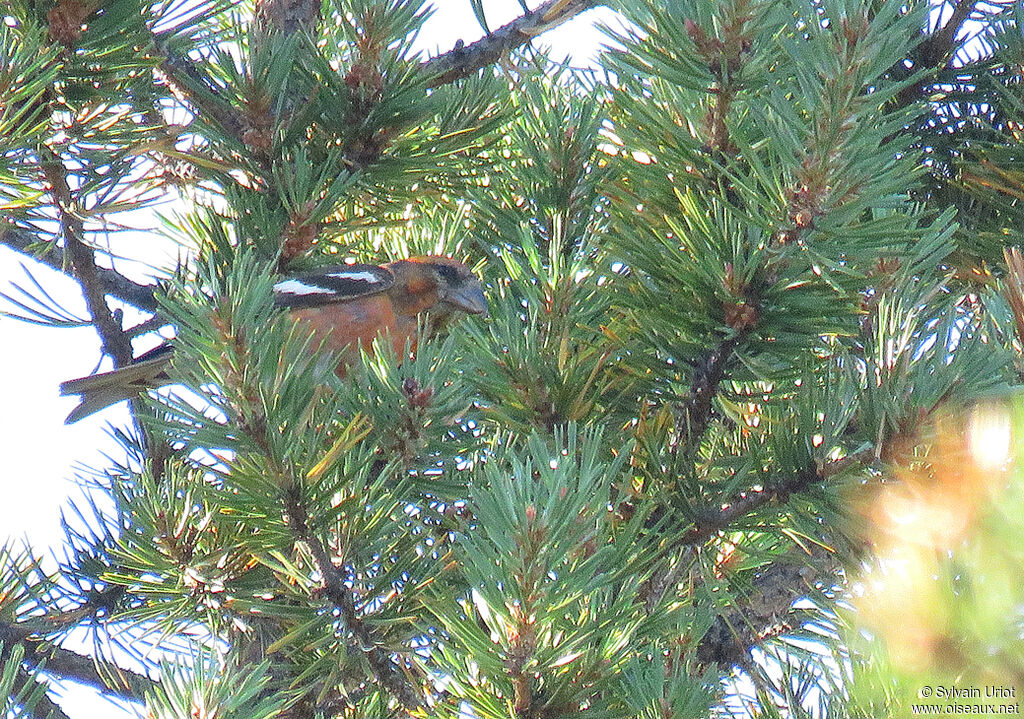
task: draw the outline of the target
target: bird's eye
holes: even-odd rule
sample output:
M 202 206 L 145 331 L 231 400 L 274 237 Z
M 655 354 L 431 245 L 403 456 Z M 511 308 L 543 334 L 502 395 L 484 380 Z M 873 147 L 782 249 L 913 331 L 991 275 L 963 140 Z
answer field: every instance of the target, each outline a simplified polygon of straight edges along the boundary
M 447 283 L 456 283 L 459 279 L 459 274 L 456 268 L 446 265 L 435 265 L 436 269 L 440 277 Z

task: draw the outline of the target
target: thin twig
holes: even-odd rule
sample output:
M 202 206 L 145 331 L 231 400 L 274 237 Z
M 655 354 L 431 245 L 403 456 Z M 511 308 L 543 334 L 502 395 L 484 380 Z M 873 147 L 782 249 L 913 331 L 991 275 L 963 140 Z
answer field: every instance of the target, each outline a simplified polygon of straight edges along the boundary
M 75 201 L 67 179 L 67 171 L 59 157 L 48 149 L 41 165 L 42 173 L 49 186 L 65 241 L 65 246 L 75 277 L 82 287 L 87 307 L 102 344 L 103 351 L 111 357 L 117 368 L 131 363 L 133 355 L 131 342 L 110 310 L 105 298 L 106 290 L 100 277 L 95 262 L 94 252 L 84 241 L 85 234 L 83 222 L 74 212 Z
M 498 61 L 511 51 L 528 43 L 538 35 L 569 20 L 585 11 L 602 4 L 601 0 L 548 0 L 538 7 L 471 44 L 453 50 L 425 61 L 420 67 L 431 77 L 430 87 L 439 87 L 469 76 L 481 69 Z
M 919 47 L 920 56 L 924 64 L 930 66 L 947 61 L 952 57 L 956 37 L 965 21 L 969 19 L 973 12 L 975 7 L 973 0 L 962 0 L 954 3 L 953 11 L 947 23 L 924 40 Z
M 928 74 L 927 78 L 904 87 L 897 95 L 897 103 L 899 107 L 905 107 L 918 98 L 922 91 L 934 77 L 935 73 L 947 64 L 953 55 L 956 37 L 965 21 L 969 19 L 975 8 L 974 0 L 961 0 L 954 4 L 953 11 L 947 23 L 920 42 L 912 55 L 918 62 L 919 67 L 914 70 L 925 69 Z M 905 72 L 901 61 L 890 70 L 890 74 Z
M 62 681 L 69 681 L 90 687 L 102 693 L 125 701 L 142 701 L 145 693 L 131 688 L 125 680 L 125 686 L 111 687 L 97 667 L 97 660 L 59 647 L 36 648 L 26 641 L 26 658 L 35 663 L 44 662 L 43 671 Z M 144 675 L 132 673 L 131 678 L 152 688 L 158 684 Z M 125 670 L 113 666 L 111 671 L 121 677 L 125 677 Z
M 70 259 L 66 250 L 33 234 L 29 231 L 14 225 L 0 223 L 0 244 L 64 274 L 69 274 Z M 155 285 L 143 285 L 135 283 L 114 270 L 96 267 L 96 275 L 105 292 L 121 301 L 147 312 L 156 312 Z M 37 254 L 31 248 L 42 244 L 49 245 L 43 254 Z
M 693 527 L 684 534 L 676 545 L 694 546 L 704 542 L 736 521 L 777 499 L 784 500 L 791 495 L 805 491 L 815 484 L 826 480 L 851 467 L 861 465 L 874 459 L 876 451 L 872 448 L 868 448 L 817 468 L 808 468 L 795 474 L 791 477 L 765 486 L 757 490 L 750 490 L 742 494 L 713 514 L 702 517 L 695 521 Z
M 741 334 L 723 339 L 700 359 L 695 367 L 689 394 L 680 402 L 676 409 L 676 418 L 675 435 L 672 440 L 670 448 L 674 451 L 682 450 L 691 451 L 707 429 L 711 417 L 712 401 L 725 374 L 725 370 L 737 345 L 744 336 Z
M 393 661 L 387 652 L 374 642 L 365 624 L 359 616 L 351 593 L 347 586 L 343 573 L 332 563 L 324 546 L 309 528 L 306 514 L 295 492 L 289 492 L 285 502 L 287 518 L 298 543 L 302 544 L 310 554 L 314 567 L 322 578 L 323 593 L 339 611 L 347 629 L 351 632 L 378 682 L 410 712 L 422 706 L 422 699 Z
M 159 314 L 146 320 L 125 330 L 129 337 L 133 339 L 145 334 L 156 331 L 169 324 L 167 319 Z

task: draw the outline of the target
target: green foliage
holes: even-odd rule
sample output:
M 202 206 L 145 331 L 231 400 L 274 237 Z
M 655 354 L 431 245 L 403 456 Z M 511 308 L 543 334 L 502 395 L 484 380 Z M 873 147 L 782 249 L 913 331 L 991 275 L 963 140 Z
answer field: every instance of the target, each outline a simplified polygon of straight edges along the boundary
M 38 631 L 48 632 L 38 624 L 39 608 L 46 605 L 56 589 L 53 576 L 47 573 L 28 548 L 16 549 L 10 541 L 0 547 L 0 621 L 4 630 L 0 636 L 0 695 L 4 698 L 0 704 L 5 716 L 18 719 L 42 716 L 51 711 L 54 706 L 48 696 L 44 661 L 40 661 L 39 642 L 33 642 L 33 648 L 26 648 L 23 640 L 31 635 L 33 626 Z
M 52 576 L 44 571 L 37 558 L 26 548 L 18 550 L 8 541 L 0 549 L 0 614 L 5 622 L 13 624 L 30 614 L 45 602 L 46 595 L 54 589 Z
M 596 152 L 602 120 L 597 92 L 584 76 L 548 66 L 542 56 L 523 66 L 517 81 L 516 116 L 504 132 L 495 166 L 474 191 L 470 226 L 478 241 L 501 260 L 488 266 L 496 296 L 489 323 L 467 325 L 465 335 L 480 351 L 468 355 L 469 377 L 484 400 L 484 412 L 504 428 L 551 430 L 567 422 L 588 423 L 621 408 L 626 419 L 633 410 L 628 366 L 619 361 L 624 345 L 616 333 L 617 314 L 612 310 L 611 288 L 614 278 L 599 242 L 607 222 L 603 189 L 609 177 L 608 163 Z M 552 83 L 544 78 L 555 71 L 562 82 Z
M 455 697 L 465 699 L 479 716 L 508 717 L 531 711 L 566 717 L 583 707 L 599 716 L 627 716 L 650 699 L 637 685 L 647 681 L 660 696 L 667 678 L 650 673 L 651 658 L 636 654 L 638 647 L 657 646 L 658 635 L 680 609 L 652 613 L 645 605 L 645 586 L 658 551 L 656 535 L 642 531 L 646 517 L 636 513 L 628 522 L 618 518 L 610 481 L 621 475 L 628 449 L 611 461 L 601 460 L 603 439 L 597 431 L 578 433 L 572 423 L 553 437 L 531 434 L 522 448 L 514 445 L 495 448 L 495 457 L 484 463 L 468 506 L 472 521 L 456 544 L 459 584 L 471 589 L 455 603 L 447 593 L 433 593 L 425 608 L 438 618 L 443 636 L 439 649 L 446 681 Z M 698 717 L 707 707 L 707 693 L 698 682 L 670 685 L 670 705 L 689 704 Z
M 1014 274 L 996 280 L 1002 249 L 1020 235 L 1020 29 L 1017 12 L 988 18 L 983 57 L 954 69 L 923 32 L 933 14 L 928 4 L 751 0 L 650 0 L 617 4 L 630 23 L 594 72 L 557 65 L 535 49 L 503 54 L 500 65 L 443 84 L 413 48 L 432 12 L 423 0 L 332 0 L 299 9 L 297 3 L 17 1 L 0 24 L 0 240 L 22 249 L 41 244 L 85 285 L 92 313 L 119 290 L 103 236 L 122 214 L 172 196 L 181 200 L 164 231 L 183 246 L 182 263 L 156 291 L 157 315 L 139 328 L 122 328 L 122 316 L 77 318 L 31 274 L 6 297 L 21 318 L 57 327 L 97 325 L 106 349 L 159 327 L 174 326 L 173 384 L 133 404 L 133 428 L 114 430 L 126 457 L 93 477 L 91 494 L 68 510 L 66 557 L 50 571 L 29 552 L 0 552 L 0 684 L 12 717 L 48 709 L 37 673 L 96 683 L 145 700 L 152 717 L 503 717 L 895 716 L 918 684 L 952 683 L 957 661 L 975 682 L 1020 676 L 1018 597 L 992 587 L 1019 574 L 1016 483 L 971 444 L 978 418 L 1020 384 L 1023 290 Z M 281 273 L 351 260 L 381 263 L 426 253 L 467 262 L 487 287 L 489 317 L 421 316 L 416 347 L 378 337 L 345 372 L 272 297 Z M 903 605 L 850 600 L 886 570 L 902 540 L 915 568 Z M 927 647 L 905 663 L 890 607 L 907 606 Z M 76 631 L 92 639 L 93 673 L 56 659 Z M 891 519 L 908 505 L 927 519 L 909 540 Z M 469 0 L 464 11 L 486 29 L 491 4 Z M 140 667 L 160 672 L 157 685 L 132 675 Z
M 147 713 L 157 719 L 178 719 L 185 716 L 202 715 L 228 718 L 271 719 L 282 714 L 288 704 L 280 697 L 266 696 L 264 690 L 269 680 L 269 664 L 265 662 L 247 667 L 243 674 L 235 667 L 225 666 L 213 658 L 195 657 L 191 670 L 166 664 L 161 667 L 162 681 L 158 689 L 147 696 Z
M 26 180 L 19 168 L 31 155 L 33 149 L 49 129 L 44 98 L 56 79 L 58 70 L 54 51 L 45 44 L 42 30 L 34 25 L 16 28 L 3 24 L 0 28 L 0 88 L 4 88 L 0 103 L 0 176 L 0 201 L 11 220 L 28 218 L 41 200 L 39 189 Z
M 45 45 L 39 29 L 34 27 L 19 31 L 4 24 L 0 30 L 0 82 L 5 89 L 3 104 L 0 108 L 0 135 L 3 139 L 2 153 L 8 160 L 4 166 L 4 183 L 14 180 L 10 168 L 15 152 L 33 144 L 33 140 L 46 130 L 46 122 L 43 116 L 44 105 L 40 102 L 49 85 L 54 81 L 56 74 L 53 51 Z
M 6 647 L 0 642 L 0 656 L 2 660 L 0 674 L 0 692 L 4 698 L 3 709 L 5 716 L 15 719 L 37 716 L 37 707 L 45 697 L 46 688 L 44 683 L 37 682 L 33 672 L 26 678 L 19 668 L 25 654 L 21 645 L 15 645 L 9 650 L 5 651 Z

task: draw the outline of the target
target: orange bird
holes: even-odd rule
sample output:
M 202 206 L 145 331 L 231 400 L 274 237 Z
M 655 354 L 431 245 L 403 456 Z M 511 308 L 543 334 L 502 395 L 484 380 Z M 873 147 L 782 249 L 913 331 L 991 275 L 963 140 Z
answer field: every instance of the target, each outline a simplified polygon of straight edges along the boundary
M 287 309 L 297 322 L 309 328 L 312 346 L 323 346 L 338 357 L 337 375 L 344 376 L 349 366 L 359 358 L 359 346 L 370 350 L 372 340 L 381 333 L 387 333 L 396 352 L 400 355 L 408 340 L 415 349 L 419 315 L 428 311 L 443 322 L 456 312 L 486 314 L 487 306 L 481 285 L 468 266 L 453 259 L 439 256 L 420 256 L 383 265 L 359 264 L 325 266 L 315 271 L 281 280 L 274 285 L 275 305 Z M 110 405 L 166 383 L 168 379 L 166 372 L 172 358 L 172 346 L 164 345 L 138 358 L 131 365 L 108 372 L 67 381 L 61 384 L 61 395 L 81 395 L 81 401 L 65 421 L 70 424 Z

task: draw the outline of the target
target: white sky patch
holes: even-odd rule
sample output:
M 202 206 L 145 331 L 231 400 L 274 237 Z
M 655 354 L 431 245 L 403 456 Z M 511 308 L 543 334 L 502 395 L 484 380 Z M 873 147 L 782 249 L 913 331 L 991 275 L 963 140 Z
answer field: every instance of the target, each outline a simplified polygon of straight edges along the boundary
M 332 290 L 316 285 L 305 283 L 299 280 L 292 279 L 276 283 L 273 288 L 276 293 L 299 295 L 328 294 L 333 294 Z

